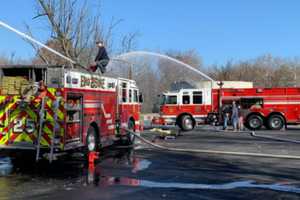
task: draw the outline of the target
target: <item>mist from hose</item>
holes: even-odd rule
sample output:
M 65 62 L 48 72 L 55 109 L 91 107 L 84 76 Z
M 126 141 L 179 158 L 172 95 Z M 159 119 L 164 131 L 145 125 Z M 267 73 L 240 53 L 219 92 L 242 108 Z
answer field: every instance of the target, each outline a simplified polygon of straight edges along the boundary
M 215 81 L 213 79 L 204 73 L 185 63 L 173 58 L 166 55 L 161 54 L 153 52 L 143 51 L 134 51 L 126 53 L 116 56 L 115 59 L 123 60 L 128 61 L 126 60 L 132 57 L 143 56 L 152 56 L 165 59 L 173 62 L 180 65 L 185 67 L 190 70 L 211 81 Z
M 158 112 L 159 99 L 156 95 L 169 91 L 175 91 L 184 88 L 198 88 L 199 83 L 202 81 L 213 81 L 213 79 L 206 74 L 200 69 L 194 66 L 201 66 L 201 61 L 196 59 L 194 61 L 192 57 L 187 57 L 187 61 L 192 64 L 192 66 L 169 56 L 157 53 L 144 51 L 133 51 L 113 57 L 110 61 L 107 67 L 107 75 L 115 78 L 120 77 L 134 79 L 137 83 L 140 90 L 144 95 L 144 103 L 142 108 L 142 112 L 149 113 Z

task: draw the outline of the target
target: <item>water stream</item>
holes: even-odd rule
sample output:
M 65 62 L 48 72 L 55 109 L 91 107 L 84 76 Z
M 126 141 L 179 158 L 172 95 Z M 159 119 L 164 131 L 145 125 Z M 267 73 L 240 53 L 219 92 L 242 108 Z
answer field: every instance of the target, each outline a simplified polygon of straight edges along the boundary
M 123 60 L 128 63 L 130 58 L 134 58 L 142 56 L 153 57 L 165 59 L 172 62 L 184 67 L 194 72 L 208 80 L 213 81 L 213 79 L 206 74 L 185 63 L 173 58 L 166 55 L 161 54 L 153 52 L 143 51 L 133 51 L 131 52 L 125 53 L 120 55 L 115 58 L 117 60 Z

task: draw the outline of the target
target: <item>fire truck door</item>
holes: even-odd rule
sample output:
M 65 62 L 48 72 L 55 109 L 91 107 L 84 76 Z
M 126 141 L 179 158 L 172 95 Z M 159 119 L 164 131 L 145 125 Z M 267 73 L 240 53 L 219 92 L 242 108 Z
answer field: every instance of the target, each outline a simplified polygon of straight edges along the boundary
M 120 106 L 117 106 L 119 110 L 118 109 L 118 114 L 119 120 L 122 113 L 122 119 L 127 119 L 128 115 L 128 110 L 123 108 L 129 103 L 129 83 L 124 81 L 119 81 L 119 90 L 118 88 L 119 96 L 118 94 L 119 99 L 118 102 Z
M 80 94 L 71 94 L 71 93 L 67 95 L 67 99 L 66 114 L 67 114 L 66 119 L 66 143 L 80 143 L 81 141 L 82 135 L 83 115 L 83 106 L 82 108 L 83 102 L 83 96 Z

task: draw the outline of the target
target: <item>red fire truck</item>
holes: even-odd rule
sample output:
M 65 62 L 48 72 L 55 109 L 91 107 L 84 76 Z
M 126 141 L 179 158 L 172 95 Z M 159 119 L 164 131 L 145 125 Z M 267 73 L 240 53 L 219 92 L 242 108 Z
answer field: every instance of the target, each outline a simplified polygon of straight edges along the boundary
M 192 130 L 195 126 L 215 121 L 221 123 L 221 112 L 224 106 L 230 106 L 234 101 L 241 106 L 245 124 L 249 129 L 256 130 L 261 129 L 264 125 L 267 129 L 274 130 L 279 130 L 283 128 L 288 124 L 300 124 L 300 88 L 227 88 L 208 88 L 194 89 L 181 89 L 178 91 L 164 93 L 164 94 L 160 96 L 160 117 L 153 120 L 153 123 L 165 126 L 172 125 L 177 125 L 184 131 Z
M 78 68 L 58 66 L 27 66 L 21 65 L 7 66 L 0 66 L 0 78 L 1 82 L 0 95 L 0 150 L 7 149 L 20 151 L 23 150 L 35 150 L 38 158 L 45 153 L 52 156 L 55 153 L 68 151 L 85 147 L 90 151 L 109 145 L 116 141 L 121 139 L 128 143 L 132 143 L 134 138 L 125 132 L 122 127 L 134 130 L 138 132 L 140 128 L 141 95 L 135 81 L 121 78 L 111 78 L 100 75 Z

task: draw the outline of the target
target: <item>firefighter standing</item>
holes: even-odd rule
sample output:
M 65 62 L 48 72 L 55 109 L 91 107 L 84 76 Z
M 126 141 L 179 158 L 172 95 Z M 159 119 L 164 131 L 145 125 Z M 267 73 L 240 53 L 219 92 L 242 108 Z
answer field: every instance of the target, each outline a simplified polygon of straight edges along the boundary
M 223 130 L 227 130 L 229 118 L 231 111 L 230 105 L 224 105 L 223 110 L 222 108 L 223 120 Z
M 95 64 L 91 67 L 91 71 L 95 72 L 97 69 L 98 68 L 99 68 L 102 74 L 106 72 L 106 67 L 109 62 L 109 58 L 105 47 L 103 42 L 101 41 L 97 41 L 96 44 L 98 48 L 98 52 L 95 59 Z
M 239 131 L 243 131 L 244 129 L 244 121 L 245 111 L 239 104 L 238 109 L 238 117 L 239 115 L 238 123 L 238 127 Z
M 231 118 L 234 130 L 235 132 L 237 129 L 239 117 L 239 110 L 237 106 L 235 101 L 233 101 L 232 104 L 232 113 Z

